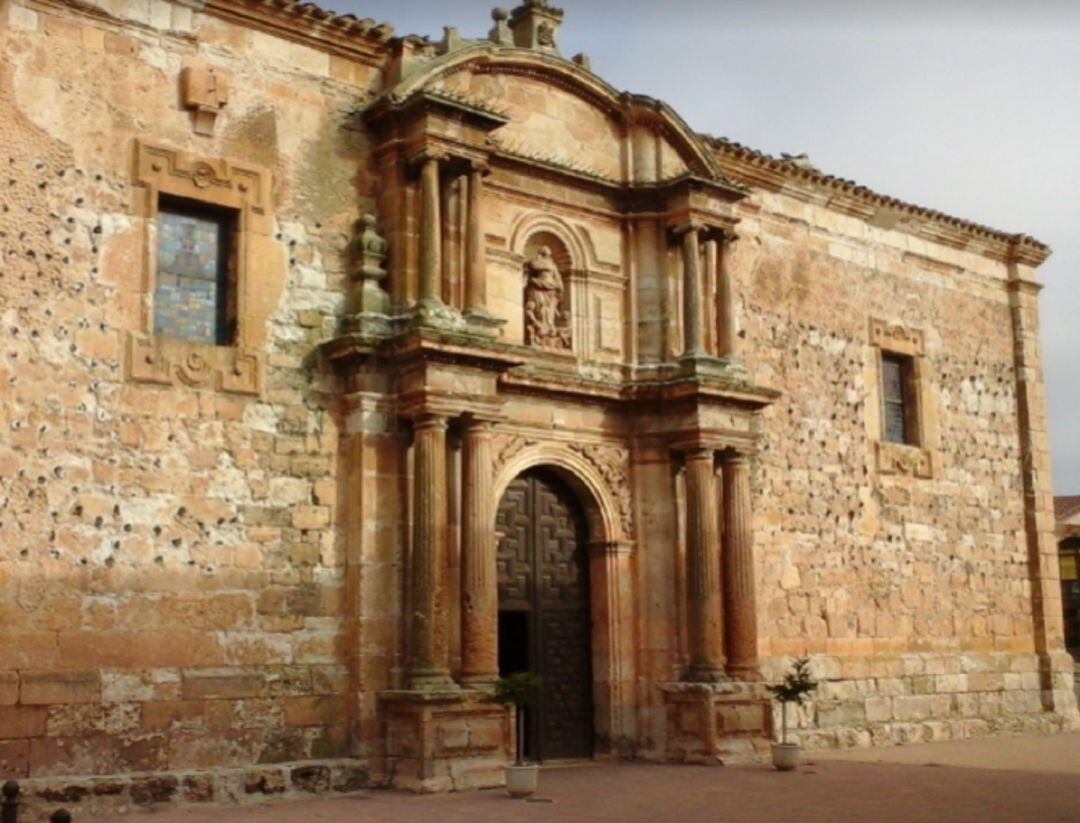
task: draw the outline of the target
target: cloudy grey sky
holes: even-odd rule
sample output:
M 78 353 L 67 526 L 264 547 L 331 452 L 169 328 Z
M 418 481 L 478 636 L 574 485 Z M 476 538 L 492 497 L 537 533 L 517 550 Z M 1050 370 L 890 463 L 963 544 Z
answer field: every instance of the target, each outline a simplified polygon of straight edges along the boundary
M 1073 0 L 667 0 L 565 0 L 560 45 L 563 54 L 588 53 L 594 71 L 619 88 L 658 97 L 673 105 L 695 129 L 729 138 L 773 154 L 807 152 L 818 167 L 888 194 L 1012 232 L 1023 231 L 1051 244 L 1054 254 L 1043 267 L 1042 322 L 1056 494 L 1080 494 L 1080 2 Z M 398 32 L 441 36 L 443 25 L 455 25 L 465 37 L 481 37 L 490 27 L 491 0 L 324 0 L 324 6 L 393 24 Z

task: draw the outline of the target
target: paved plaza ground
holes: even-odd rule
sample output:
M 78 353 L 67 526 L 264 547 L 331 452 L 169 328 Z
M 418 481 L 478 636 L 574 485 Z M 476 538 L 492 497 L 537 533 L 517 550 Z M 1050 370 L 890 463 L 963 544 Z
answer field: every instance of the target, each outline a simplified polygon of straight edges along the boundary
M 1080 733 L 1051 736 L 1005 737 L 865 750 L 812 752 L 799 772 L 781 774 L 764 765 L 717 768 L 630 763 L 577 765 L 543 770 L 540 795 L 533 801 L 512 800 L 502 791 L 420 796 L 377 790 L 360 796 L 224 809 L 138 813 L 115 819 L 132 821 L 148 817 L 155 823 L 307 823 L 311 821 L 393 821 L 397 823 L 480 823 L 488 821 L 659 821 L 666 823 L 689 821 L 906 821 L 1080 821 Z

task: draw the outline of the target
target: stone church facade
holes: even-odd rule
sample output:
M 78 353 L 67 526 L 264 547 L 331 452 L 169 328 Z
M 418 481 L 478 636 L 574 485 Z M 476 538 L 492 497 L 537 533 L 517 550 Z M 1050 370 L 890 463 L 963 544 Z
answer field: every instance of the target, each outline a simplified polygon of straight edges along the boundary
M 526 744 L 533 757 L 728 762 L 759 754 L 772 733 L 764 684 L 807 655 L 823 687 L 797 719 L 806 746 L 857 746 L 1069 726 L 1078 720 L 1062 626 L 1036 305 L 1046 245 L 889 198 L 809 166 L 697 133 L 662 101 L 618 91 L 556 45 L 563 13 L 540 0 L 494 16 L 489 36 L 468 40 L 449 28 L 439 44 L 289 0 L 7 0 L 0 8 L 0 310 L 2 314 L 0 770 L 38 792 L 98 803 L 228 799 L 379 784 L 442 790 L 497 784 L 512 741 L 508 714 L 487 698 L 499 673 L 530 669 L 543 677 Z

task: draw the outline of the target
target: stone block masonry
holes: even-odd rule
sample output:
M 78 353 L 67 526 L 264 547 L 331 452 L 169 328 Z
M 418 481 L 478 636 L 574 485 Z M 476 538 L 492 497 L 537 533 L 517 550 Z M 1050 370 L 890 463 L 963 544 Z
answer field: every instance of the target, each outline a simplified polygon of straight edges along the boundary
M 308 4 L 223 0 L 11 0 L 0 7 L 0 627 L 0 776 L 21 779 L 33 803 L 70 803 L 78 814 L 168 803 L 229 802 L 393 784 L 428 791 L 498 784 L 514 738 L 508 713 L 487 699 L 507 654 L 499 632 L 521 631 L 530 667 L 552 673 L 537 716 L 574 697 L 581 727 L 542 727 L 586 755 L 733 763 L 766 752 L 773 717 L 761 686 L 778 679 L 794 657 L 809 656 L 822 689 L 792 720 L 806 746 L 867 746 L 1076 724 L 1070 664 L 1062 649 L 1036 305 L 1043 244 L 921 209 L 690 129 L 665 106 L 616 91 L 557 49 L 561 12 L 539 1 L 498 17 L 487 39 L 392 40 L 390 27 L 322 12 Z M 883 423 L 882 362 L 904 364 L 907 443 L 891 442 Z M 531 504 L 505 509 L 506 491 L 523 475 Z M 590 628 L 539 649 L 563 624 Z M 215 219 L 178 225 L 169 210 Z M 570 601 L 578 623 L 555 620 Z

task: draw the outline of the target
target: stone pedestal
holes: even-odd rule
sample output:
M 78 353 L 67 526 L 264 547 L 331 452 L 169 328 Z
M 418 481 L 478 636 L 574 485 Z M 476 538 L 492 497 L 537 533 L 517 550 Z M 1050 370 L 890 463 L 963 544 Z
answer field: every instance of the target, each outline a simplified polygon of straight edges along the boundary
M 755 684 L 721 683 L 677 683 L 659 684 L 665 705 L 666 723 L 666 761 L 720 765 L 757 761 L 768 754 L 772 735 L 771 704 L 761 688 Z
M 513 726 L 509 709 L 490 701 L 487 695 L 474 691 L 440 692 L 389 691 L 379 694 L 380 706 L 386 725 L 386 779 L 393 787 L 419 792 L 457 791 L 503 786 L 505 781 L 504 767 L 512 760 L 513 742 Z

